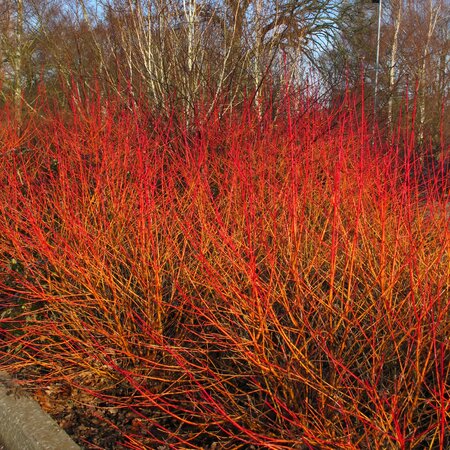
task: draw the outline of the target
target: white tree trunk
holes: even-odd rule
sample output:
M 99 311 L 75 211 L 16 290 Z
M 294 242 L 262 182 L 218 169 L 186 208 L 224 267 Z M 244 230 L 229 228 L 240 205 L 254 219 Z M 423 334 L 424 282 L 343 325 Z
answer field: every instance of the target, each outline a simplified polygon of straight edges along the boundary
M 197 5 L 195 0 L 183 0 L 183 8 L 187 26 L 187 73 L 184 74 L 185 78 L 186 97 L 188 101 L 188 105 L 192 105 L 193 96 L 195 89 L 196 80 L 195 79 L 195 53 L 197 45 L 196 38 Z
M 397 0 L 397 12 L 395 20 L 393 41 L 392 42 L 390 63 L 389 74 L 389 91 L 388 114 L 388 124 L 391 131 L 393 127 L 393 104 L 394 96 L 395 74 L 395 70 L 397 61 L 398 39 L 400 27 L 402 19 L 402 6 L 403 0 Z
M 422 56 L 422 63 L 419 70 L 418 82 L 419 90 L 418 106 L 420 115 L 419 118 L 418 139 L 420 143 L 423 142 L 424 134 L 424 129 L 426 118 L 426 106 L 425 102 L 426 98 L 425 93 L 425 77 L 427 64 L 430 54 L 430 47 L 431 41 L 441 9 L 441 2 L 434 6 L 433 5 L 433 0 L 429 0 L 429 16 L 427 37 Z
M 255 31 L 254 64 L 253 71 L 254 69 L 254 75 L 253 73 L 255 88 L 255 99 L 256 103 L 259 113 L 261 113 L 261 92 L 262 72 L 262 44 L 263 46 L 262 37 L 262 0 L 254 0 L 255 16 Z
M 16 119 L 20 122 L 21 116 L 22 92 L 22 81 L 21 79 L 22 75 L 23 41 L 24 21 L 23 0 L 17 0 L 16 20 L 15 27 L 15 44 L 16 46 L 12 62 L 14 75 L 13 84 L 13 98 L 14 110 L 16 115 Z

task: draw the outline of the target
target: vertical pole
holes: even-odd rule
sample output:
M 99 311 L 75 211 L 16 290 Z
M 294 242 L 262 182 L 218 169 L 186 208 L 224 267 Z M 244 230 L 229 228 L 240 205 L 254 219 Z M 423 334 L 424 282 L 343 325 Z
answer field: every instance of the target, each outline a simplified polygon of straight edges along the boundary
M 378 15 L 378 21 L 377 42 L 376 55 L 375 76 L 374 99 L 374 115 L 376 115 L 377 109 L 378 91 L 379 73 L 380 65 L 379 67 L 380 51 L 381 29 L 382 4 L 382 0 L 379 0 Z

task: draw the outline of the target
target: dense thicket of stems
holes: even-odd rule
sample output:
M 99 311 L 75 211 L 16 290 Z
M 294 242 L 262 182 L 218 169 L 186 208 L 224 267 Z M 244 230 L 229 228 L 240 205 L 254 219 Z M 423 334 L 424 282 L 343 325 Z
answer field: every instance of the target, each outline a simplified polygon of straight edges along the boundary
M 19 133 L 7 108 L 0 110 L 0 207 L 1 367 L 27 375 L 28 382 L 43 395 L 62 382 L 71 402 L 88 402 L 111 428 L 130 449 L 154 448 L 160 444 L 199 449 L 218 441 L 225 449 L 251 445 L 275 449 L 446 449 L 449 443 L 450 341 L 450 295 L 448 173 L 445 161 L 427 160 L 417 154 L 413 127 L 398 126 L 385 138 L 364 117 L 350 97 L 333 110 L 319 105 L 311 96 L 290 91 L 278 105 L 275 121 L 271 102 L 258 105 L 246 98 L 238 110 L 197 103 L 189 120 L 148 107 L 146 98 L 125 103 L 121 97 L 88 93 L 82 98 L 70 95 L 67 108 L 53 108 L 43 100 L 43 116 L 27 117 Z M 127 410 L 136 417 L 128 429 L 115 430 L 113 410 Z

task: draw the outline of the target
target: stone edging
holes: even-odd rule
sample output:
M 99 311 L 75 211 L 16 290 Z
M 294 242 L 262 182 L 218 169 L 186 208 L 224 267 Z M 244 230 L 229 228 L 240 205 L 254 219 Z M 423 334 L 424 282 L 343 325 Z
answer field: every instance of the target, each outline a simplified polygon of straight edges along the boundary
M 81 450 L 79 446 L 62 430 L 50 416 L 42 410 L 37 402 L 20 393 L 15 386 L 7 373 L 0 371 L 0 439 L 4 444 L 7 450 Z

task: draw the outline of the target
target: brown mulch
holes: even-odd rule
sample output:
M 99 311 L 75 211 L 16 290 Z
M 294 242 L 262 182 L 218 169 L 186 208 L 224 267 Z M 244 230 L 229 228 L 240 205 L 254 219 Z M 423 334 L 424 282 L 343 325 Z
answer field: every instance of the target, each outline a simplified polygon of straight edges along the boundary
M 254 445 L 244 444 L 237 439 L 212 437 L 210 433 L 203 436 L 196 430 L 192 429 L 189 437 L 189 430 L 184 429 L 169 416 L 165 415 L 160 410 L 135 412 L 129 408 L 114 406 L 91 395 L 84 390 L 70 387 L 60 382 L 54 382 L 36 387 L 27 382 L 27 371 L 22 371 L 14 376 L 20 395 L 27 395 L 32 397 L 40 404 L 41 408 L 51 416 L 83 450 L 114 450 L 137 449 L 142 450 L 149 449 L 164 450 L 177 449 L 191 450 L 195 449 L 216 450 L 226 449 L 255 450 L 262 448 Z M 179 433 L 184 440 L 191 441 L 192 436 L 196 435 L 192 446 L 185 446 L 175 441 L 164 443 L 164 437 L 156 425 L 153 429 L 149 428 L 149 423 L 142 416 L 149 417 L 163 427 L 173 433 Z M 137 440 L 133 443 L 123 435 L 132 436 Z

